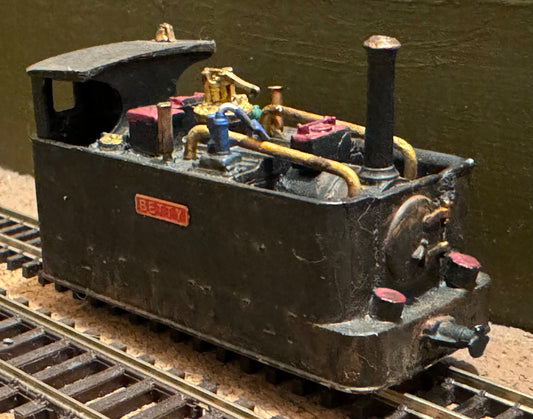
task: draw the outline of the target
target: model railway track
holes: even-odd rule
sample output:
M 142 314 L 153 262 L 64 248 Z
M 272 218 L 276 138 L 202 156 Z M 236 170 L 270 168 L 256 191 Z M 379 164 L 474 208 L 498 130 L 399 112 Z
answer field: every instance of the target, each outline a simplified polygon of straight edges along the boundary
M 458 368 L 451 366 L 439 365 L 430 370 L 432 384 L 428 386 L 427 381 L 423 379 L 407 385 L 405 390 L 386 389 L 379 392 L 376 397 L 383 402 L 394 408 L 394 412 L 388 416 L 396 419 L 403 418 L 454 418 L 458 419 L 473 418 L 491 418 L 504 419 L 533 418 L 533 397 L 502 386 Z
M 0 412 L 14 408 L 19 418 L 32 417 L 38 409 L 58 415 L 73 414 L 88 418 L 119 417 L 130 410 L 140 408 L 139 403 L 152 406 L 130 417 L 136 418 L 183 417 L 207 418 L 238 417 L 256 417 L 253 412 L 235 404 L 226 402 L 207 390 L 194 386 L 175 376 L 161 371 L 146 363 L 50 319 L 0 295 L 0 339 L 5 339 L 0 346 L 0 405 Z M 418 378 L 397 388 L 383 390 L 370 398 L 357 397 L 346 406 L 349 412 L 355 404 L 355 417 L 376 416 L 395 418 L 496 418 L 500 419 L 533 418 L 533 397 L 501 386 L 457 368 L 439 366 L 424 373 L 425 378 Z M 37 221 L 28 217 L 0 207 L 0 262 L 5 262 L 10 270 L 22 268 L 24 277 L 34 277 L 41 267 L 40 239 Z M 87 399 L 94 396 L 101 397 L 100 385 L 111 390 L 109 395 L 91 402 Z M 88 371 L 92 374 L 80 381 L 69 382 Z M 427 376 L 431 376 L 431 385 L 427 385 Z M 114 391 L 122 386 L 123 390 L 120 394 Z
M 24 277 L 29 278 L 35 276 L 41 268 L 41 244 L 40 233 L 37 220 L 2 207 L 0 207 L 0 263 L 7 263 L 7 269 L 12 270 L 22 268 L 22 273 Z
M 132 357 L 121 350 L 105 344 L 18 303 L 0 295 L 0 384 L 0 413 L 13 409 L 17 418 L 44 417 L 118 418 L 128 414 L 133 418 L 257 418 L 252 411 L 224 400 L 208 390 L 195 386 L 168 372 L 164 372 L 141 360 Z M 7 262 L 7 269 L 12 270 L 21 268 L 25 277 L 34 277 L 41 267 L 40 235 L 37 220 L 0 207 L 0 262 Z
M 127 415 L 132 418 L 257 418 L 252 411 L 224 400 L 209 390 L 191 384 L 169 372 L 165 372 L 140 359 L 132 357 L 124 352 L 32 310 L 24 305 L 0 295 L 0 378 L 4 385 L 0 390 L 0 412 L 13 409 L 17 418 L 50 417 L 62 417 L 66 415 L 82 418 L 119 418 Z

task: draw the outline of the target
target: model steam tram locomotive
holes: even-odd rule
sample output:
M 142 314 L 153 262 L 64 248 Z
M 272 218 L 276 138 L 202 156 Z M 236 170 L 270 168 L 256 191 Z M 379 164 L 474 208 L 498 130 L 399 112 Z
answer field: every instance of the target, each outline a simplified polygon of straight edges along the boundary
M 400 45 L 397 39 L 373 35 L 364 44 L 368 54 L 367 128 L 282 105 L 280 90 L 272 86 L 272 103 L 261 110 L 237 90 L 253 94 L 259 88 L 237 77 L 230 68 L 206 68 L 202 71 L 203 93 L 174 97 L 176 79 L 190 64 L 209 57 L 216 49 L 213 41 L 175 40 L 170 25 L 162 25 L 155 40 L 123 42 L 79 50 L 41 61 L 28 68 L 32 83 L 37 133 L 33 145 L 43 259 L 40 283 L 50 282 L 127 310 L 274 367 L 346 392 L 369 392 L 401 382 L 459 347 L 468 347 L 472 356 L 481 356 L 487 342 L 486 294 L 490 278 L 480 271 L 478 260 L 456 250 L 460 245 L 466 181 L 474 161 L 451 155 L 412 148 L 406 141 L 393 135 L 393 95 L 395 54 Z M 61 112 L 54 109 L 54 82 L 72 81 L 74 106 Z

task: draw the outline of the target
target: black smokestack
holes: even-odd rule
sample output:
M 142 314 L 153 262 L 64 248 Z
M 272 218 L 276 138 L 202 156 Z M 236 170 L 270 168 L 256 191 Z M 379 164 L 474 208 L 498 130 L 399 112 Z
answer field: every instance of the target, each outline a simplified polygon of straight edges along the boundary
M 363 45 L 367 51 L 368 68 L 367 91 L 367 116 L 365 136 L 365 144 L 364 165 L 359 175 L 370 184 L 395 178 L 399 175 L 393 164 L 394 105 L 394 79 L 396 51 L 402 46 L 396 38 L 379 35 L 374 35 L 365 41 Z

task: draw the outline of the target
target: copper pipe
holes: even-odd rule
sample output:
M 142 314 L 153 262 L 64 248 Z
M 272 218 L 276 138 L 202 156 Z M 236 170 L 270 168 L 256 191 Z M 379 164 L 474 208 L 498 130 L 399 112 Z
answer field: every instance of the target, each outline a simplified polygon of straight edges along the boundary
M 276 105 L 282 105 L 282 94 L 281 92 L 283 87 L 279 85 L 276 85 L 272 86 L 268 86 L 269 91 L 270 89 L 271 95 L 271 104 Z
M 272 118 L 277 115 L 281 115 L 283 118 L 284 124 L 290 126 L 295 126 L 299 123 L 308 123 L 322 118 L 323 116 L 289 107 L 285 106 L 271 104 L 273 105 L 268 105 L 263 108 L 260 120 L 261 125 L 263 125 L 269 135 L 272 135 Z
M 173 137 L 172 114 L 172 106 L 170 102 L 161 102 L 157 104 L 157 112 L 158 116 L 157 125 L 158 129 L 157 133 L 158 145 L 157 149 L 158 153 L 168 158 L 172 154 L 173 148 Z
M 319 171 L 324 171 L 340 177 L 346 182 L 348 189 L 348 197 L 353 197 L 360 193 L 362 188 L 358 177 L 354 170 L 342 163 L 332 160 L 295 150 L 266 141 L 258 141 L 243 134 L 230 131 L 228 136 L 242 147 L 251 150 L 288 160 L 294 163 L 303 165 Z M 209 131 L 206 125 L 195 125 L 189 132 L 186 137 L 186 145 L 184 157 L 185 160 L 196 159 L 197 144 L 201 140 L 205 140 L 209 138 Z
M 274 116 L 279 115 L 283 117 L 284 124 L 290 126 L 295 126 L 299 123 L 303 124 L 324 118 L 321 115 L 280 105 L 267 105 L 262 110 L 260 122 L 265 128 L 268 134 L 273 135 L 273 125 L 272 121 Z M 393 144 L 402 153 L 404 160 L 404 177 L 408 179 L 415 179 L 417 175 L 417 161 L 416 154 L 413 147 L 405 140 L 401 137 L 393 136 Z M 363 139 L 365 135 L 365 127 L 357 124 L 337 119 L 337 123 L 347 126 L 353 134 Z
M 277 85 L 275 86 L 267 86 L 271 93 L 271 105 L 282 105 L 282 86 Z M 283 130 L 283 118 L 278 114 L 272 118 L 272 128 L 280 132 L 280 134 Z
M 183 160 L 197 160 L 197 146 L 199 141 L 203 139 L 210 139 L 209 131 L 206 125 L 194 125 L 184 138 L 186 143 L 184 153 Z

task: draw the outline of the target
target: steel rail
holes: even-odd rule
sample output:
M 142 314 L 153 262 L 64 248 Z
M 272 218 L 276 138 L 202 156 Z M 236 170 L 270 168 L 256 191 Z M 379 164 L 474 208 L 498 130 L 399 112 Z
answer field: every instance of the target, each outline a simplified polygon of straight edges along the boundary
M 453 366 L 449 366 L 444 376 L 450 384 L 463 389 L 474 395 L 476 394 L 511 408 L 515 407 L 525 413 L 529 414 L 533 414 L 533 397 L 497 384 L 488 380 Z M 421 418 L 440 418 L 444 419 L 453 418 L 459 418 L 464 419 L 469 417 L 434 403 L 421 397 L 408 393 L 404 393 L 390 389 L 384 389 L 376 393 L 375 397 L 389 405 L 396 408 L 402 407 L 404 411 L 414 416 Z
M 506 387 L 501 386 L 481 377 L 458 368 L 452 366 L 448 367 L 447 376 L 453 380 L 453 384 L 464 388 L 472 392 L 479 392 L 483 391 L 483 396 L 509 406 L 516 406 L 526 413 L 533 414 L 533 397 Z
M 34 227 L 38 227 L 39 223 L 40 222 L 36 219 L 32 217 L 16 212 L 15 211 L 5 207 L 1 206 L 0 207 L 0 215 L 5 215 L 11 218 L 13 218 L 26 223 L 29 224 L 33 225 Z
M 152 378 L 165 385 L 235 418 L 240 419 L 260 419 L 254 412 L 239 405 L 225 400 L 213 393 L 200 387 L 193 385 L 178 377 L 161 370 L 143 361 L 133 357 L 122 351 L 84 334 L 80 333 L 71 327 L 54 321 L 49 317 L 33 311 L 29 308 L 0 294 L 0 305 L 29 320 L 37 325 L 46 329 L 52 333 L 69 340 L 87 349 L 95 352 L 112 361 Z M 97 416 L 87 416 L 91 418 Z
M 405 411 L 417 417 L 425 419 L 430 419 L 434 418 L 441 419 L 468 419 L 468 417 L 427 400 L 409 393 L 403 393 L 390 389 L 384 389 L 377 392 L 375 396 L 380 400 L 393 407 L 398 408 L 401 406 L 405 406 Z
M 42 258 L 41 250 L 40 248 L 29 244 L 22 241 L 14 238 L 0 232 L 0 242 L 6 245 L 21 251 L 26 254 L 28 254 L 38 258 Z
M 81 417 L 89 419 L 108 419 L 108 417 L 92 409 L 86 405 L 39 380 L 34 378 L 29 374 L 13 366 L 7 362 L 0 359 L 0 375 L 8 379 L 12 384 L 16 383 L 23 386 L 27 390 L 29 390 L 34 393 L 42 395 L 48 401 L 66 412 L 73 413 Z
M 41 258 L 41 249 L 37 247 L 3 233 L 0 233 L 0 243 L 2 243 L 25 253 L 26 254 Z M 17 222 L 25 224 L 32 228 L 39 229 L 39 224 L 38 220 L 23 214 L 18 213 L 10 209 L 0 206 L 0 216 L 3 216 Z

